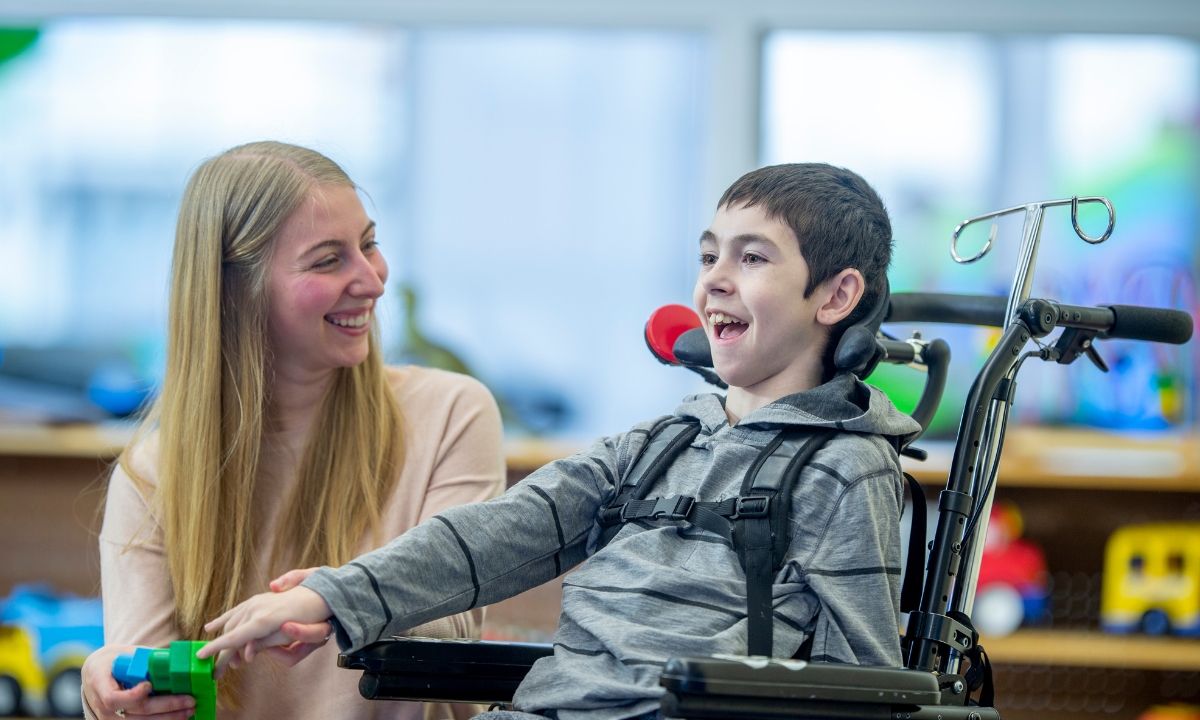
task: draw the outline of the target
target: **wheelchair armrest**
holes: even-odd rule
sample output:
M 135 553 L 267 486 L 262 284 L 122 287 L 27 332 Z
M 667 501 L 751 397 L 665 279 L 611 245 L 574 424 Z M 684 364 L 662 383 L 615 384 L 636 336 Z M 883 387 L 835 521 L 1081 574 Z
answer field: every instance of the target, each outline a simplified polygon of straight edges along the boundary
M 359 683 L 360 694 L 367 699 L 437 702 L 510 702 L 517 687 L 537 660 L 553 654 L 553 647 L 548 644 L 396 637 L 373 643 L 356 652 L 339 654 L 338 667 L 365 671 Z
M 763 720 L 771 718 L 878 718 L 882 720 L 898 717 L 913 719 L 974 720 L 1000 719 L 995 709 L 965 706 L 961 696 L 956 704 L 942 704 L 953 699 L 946 697 L 933 673 L 897 668 L 869 667 L 843 664 L 728 656 L 708 658 L 674 658 L 668 662 L 659 682 L 667 691 L 661 702 L 662 713 L 668 717 L 692 720 Z

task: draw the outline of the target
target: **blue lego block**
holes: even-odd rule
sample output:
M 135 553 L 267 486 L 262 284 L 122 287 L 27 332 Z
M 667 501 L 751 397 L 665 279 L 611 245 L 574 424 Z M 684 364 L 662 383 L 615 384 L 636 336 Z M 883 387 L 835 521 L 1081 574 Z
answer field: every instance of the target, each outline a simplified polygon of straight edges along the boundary
M 122 654 L 118 656 L 113 665 L 113 677 L 126 690 L 131 689 L 140 683 L 150 681 L 149 661 L 152 653 L 152 648 L 140 647 L 132 654 Z

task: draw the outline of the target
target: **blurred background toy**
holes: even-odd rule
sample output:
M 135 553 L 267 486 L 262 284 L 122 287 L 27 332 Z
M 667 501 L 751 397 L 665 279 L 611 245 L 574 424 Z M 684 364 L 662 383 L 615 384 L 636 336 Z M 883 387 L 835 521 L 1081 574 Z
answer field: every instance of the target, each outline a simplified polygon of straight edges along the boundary
M 82 716 L 80 669 L 87 656 L 103 644 L 102 613 L 101 601 L 97 598 L 83 598 L 68 594 L 56 594 L 46 584 L 17 585 L 7 598 L 0 602 L 0 715 L 17 713 L 23 710 L 31 714 L 49 713 L 58 716 Z
M 23 698 L 27 696 L 39 699 L 45 699 L 45 677 L 34 656 L 33 647 L 28 635 L 19 628 L 0 626 L 0 716 L 6 717 L 19 714 L 23 707 Z
M 1178 703 L 1172 703 L 1168 705 L 1158 705 L 1150 707 L 1138 716 L 1137 720 L 1200 720 L 1200 706 Z
M 1101 628 L 1116 633 L 1143 632 L 1156 635 L 1170 632 L 1177 635 L 1200 637 L 1200 523 L 1154 523 L 1122 527 L 1111 535 L 1106 546 L 1101 605 Z
M 1023 530 L 1023 518 L 1015 503 L 998 501 L 993 506 L 982 559 L 973 618 L 977 629 L 984 634 L 997 636 L 1010 634 L 1023 624 L 1035 622 L 1046 614 L 1049 595 L 1049 580 L 1044 553 L 1038 545 L 1021 537 Z

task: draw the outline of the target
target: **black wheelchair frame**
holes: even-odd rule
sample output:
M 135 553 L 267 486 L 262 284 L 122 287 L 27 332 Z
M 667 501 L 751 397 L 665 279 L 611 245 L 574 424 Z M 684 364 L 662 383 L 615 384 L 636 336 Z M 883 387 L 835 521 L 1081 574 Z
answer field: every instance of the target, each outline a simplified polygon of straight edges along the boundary
M 1026 214 L 1013 288 L 1007 297 L 908 293 L 891 294 L 866 322 L 847 331 L 847 348 L 858 342 L 856 371 L 864 378 L 880 362 L 911 364 L 928 371 L 926 386 L 914 417 L 927 429 L 944 389 L 949 353 L 944 341 L 897 340 L 879 331 L 880 323 L 955 323 L 1003 328 L 1003 334 L 971 386 L 959 427 L 947 484 L 939 496 L 937 525 L 930 548 L 919 606 L 912 609 L 902 644 L 906 668 L 880 668 L 744 656 L 670 659 L 659 681 L 665 689 L 660 709 L 666 717 L 701 719 L 814 718 L 980 720 L 1000 718 L 994 707 L 988 663 L 970 619 L 1004 437 L 1020 367 L 1030 357 L 1066 365 L 1085 355 L 1102 370 L 1107 371 L 1093 341 L 1114 338 L 1181 344 L 1192 338 L 1193 319 L 1182 311 L 1119 305 L 1083 308 L 1029 297 L 1045 209 L 1069 205 L 1075 234 L 1092 245 L 1108 240 L 1116 221 L 1112 204 L 1103 197 L 1071 198 L 1010 208 L 969 219 L 955 229 L 950 253 L 958 263 L 976 262 L 990 250 L 996 238 L 995 224 L 985 247 L 972 257 L 960 257 L 956 248 L 960 234 L 969 224 L 1019 212 Z M 338 657 L 340 666 L 364 671 L 359 686 L 364 697 L 378 699 L 506 703 L 534 661 L 553 653 L 551 645 L 393 638 Z M 703 371 L 712 367 L 704 332 L 690 331 L 675 341 L 676 364 Z M 1108 227 L 1100 238 L 1089 237 L 1079 226 L 1078 205 L 1098 202 L 1108 210 Z M 1052 346 L 1039 341 L 1059 327 L 1064 329 Z M 906 444 L 904 454 L 923 459 L 923 452 Z M 1032 340 L 1036 349 L 1022 352 Z

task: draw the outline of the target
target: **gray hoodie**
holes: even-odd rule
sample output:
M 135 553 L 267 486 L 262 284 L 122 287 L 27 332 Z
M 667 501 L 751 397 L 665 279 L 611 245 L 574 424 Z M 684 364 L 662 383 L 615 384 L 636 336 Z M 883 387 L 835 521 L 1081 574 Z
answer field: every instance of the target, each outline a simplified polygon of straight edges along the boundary
M 333 610 L 338 646 L 349 651 L 431 620 L 506 599 L 578 566 L 564 581 L 563 604 L 552 656 L 537 662 L 515 695 L 516 708 L 529 712 L 556 709 L 560 720 L 619 720 L 655 710 L 662 692 L 657 679 L 668 657 L 745 654 L 747 639 L 745 576 L 732 546 L 722 537 L 684 522 L 629 522 L 601 549 L 598 513 L 613 500 L 637 453 L 657 427 L 682 418 L 699 420 L 702 431 L 655 485 L 650 496 L 691 495 L 702 501 L 738 496 L 743 477 L 761 449 L 786 427 L 842 429 L 814 455 L 796 482 L 792 503 L 790 543 L 784 566 L 774 579 L 774 651 L 778 657 L 791 657 L 810 635 L 813 639 L 811 660 L 899 666 L 898 614 L 902 477 L 893 439 L 919 430 L 917 423 L 895 409 L 885 394 L 844 372 L 820 387 L 777 400 L 729 426 L 720 395 L 689 396 L 673 415 L 644 423 L 623 434 L 598 440 L 589 450 L 545 466 L 492 501 L 451 508 L 342 568 L 321 568 L 302 583 L 320 594 Z

